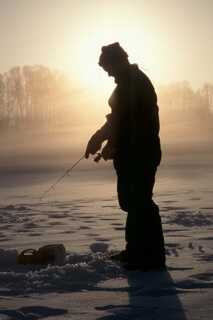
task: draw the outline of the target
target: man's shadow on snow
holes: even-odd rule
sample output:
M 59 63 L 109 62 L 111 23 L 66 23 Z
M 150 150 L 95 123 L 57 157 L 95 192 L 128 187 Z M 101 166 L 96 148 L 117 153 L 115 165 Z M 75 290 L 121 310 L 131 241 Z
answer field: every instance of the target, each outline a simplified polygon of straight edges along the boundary
M 186 320 L 186 317 L 180 300 L 178 295 L 183 294 L 187 294 L 186 289 L 177 287 L 170 275 L 169 271 L 149 272 L 138 272 L 126 272 L 126 275 L 128 283 L 128 287 L 119 289 L 122 291 L 128 293 L 129 303 L 123 305 L 118 302 L 112 305 L 108 305 L 97 307 L 96 310 L 104 311 L 109 313 L 109 315 L 99 317 L 97 320 L 128 319 L 152 319 L 153 317 L 157 319 L 171 320 L 175 315 L 175 319 Z
M 37 320 L 52 316 L 56 317 L 57 316 L 61 316 L 67 313 L 67 310 L 63 309 L 46 307 L 42 306 L 31 306 L 27 307 L 22 307 L 18 309 L 13 309 L 1 310 L 0 308 L 0 319 L 2 315 L 8 317 L 10 318 L 8 319 L 25 320 Z

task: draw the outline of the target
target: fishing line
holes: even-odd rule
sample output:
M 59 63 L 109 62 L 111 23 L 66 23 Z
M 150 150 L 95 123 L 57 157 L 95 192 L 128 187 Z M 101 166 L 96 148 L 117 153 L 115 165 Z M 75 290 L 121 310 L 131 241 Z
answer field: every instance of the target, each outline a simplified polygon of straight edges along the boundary
M 79 164 L 79 162 L 85 158 L 84 154 L 78 161 L 77 161 L 69 168 L 52 184 L 48 189 L 44 191 L 42 195 L 40 196 L 40 200 L 41 200 L 52 190 L 54 190 L 55 186 L 66 176 L 70 174 L 70 173 L 73 169 L 75 167 Z
M 70 173 L 79 163 L 80 162 L 85 158 L 85 155 L 83 155 L 80 159 L 75 162 L 71 167 L 66 170 L 65 171 L 49 188 L 43 192 L 44 193 L 40 196 L 40 200 L 42 200 L 52 189 L 53 191 L 55 187 L 62 179 L 66 178 L 64 177 L 70 174 Z M 99 162 L 102 156 L 102 154 L 100 153 L 96 153 L 96 157 L 94 159 L 95 162 Z

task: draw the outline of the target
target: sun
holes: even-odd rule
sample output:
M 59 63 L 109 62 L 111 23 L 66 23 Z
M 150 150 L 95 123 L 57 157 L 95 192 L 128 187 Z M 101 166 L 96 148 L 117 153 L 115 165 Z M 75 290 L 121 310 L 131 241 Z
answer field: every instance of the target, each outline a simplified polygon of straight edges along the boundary
M 115 42 L 119 42 L 122 47 L 126 50 L 129 55 L 130 61 L 139 63 L 146 58 L 146 63 L 148 63 L 146 50 L 148 46 L 147 43 L 148 37 L 135 27 L 129 27 L 121 25 L 120 27 L 104 26 L 95 28 L 91 34 L 84 34 L 79 40 L 75 48 L 75 65 L 73 65 L 73 58 L 70 68 L 75 69 L 76 76 L 83 86 L 92 91 L 98 92 L 102 94 L 112 88 L 114 84 L 114 80 L 111 78 L 109 79 L 107 74 L 98 64 L 99 56 L 101 52 L 101 46 Z

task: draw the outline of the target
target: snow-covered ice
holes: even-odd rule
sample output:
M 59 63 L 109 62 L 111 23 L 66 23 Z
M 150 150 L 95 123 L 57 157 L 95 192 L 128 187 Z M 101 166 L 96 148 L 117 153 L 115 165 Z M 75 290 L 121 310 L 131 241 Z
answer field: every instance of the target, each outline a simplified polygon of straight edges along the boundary
M 125 271 L 120 264 L 112 261 L 108 258 L 109 252 L 122 249 L 124 245 L 125 214 L 121 212 L 117 204 L 115 179 L 103 177 L 94 179 L 86 177 L 89 173 L 76 170 L 72 178 L 68 178 L 44 200 L 40 201 L 39 196 L 56 177 L 51 176 L 41 182 L 25 184 L 22 180 L 1 189 L 0 218 L 0 319 L 60 319 L 93 320 L 130 319 L 183 320 L 212 319 L 213 309 L 212 301 L 213 297 L 213 209 L 211 184 L 204 183 L 206 176 L 196 180 L 192 177 L 169 176 L 164 172 L 159 173 L 155 190 L 155 200 L 160 206 L 166 245 L 168 271 L 143 273 L 138 271 L 132 272 Z M 27 248 L 38 248 L 45 244 L 63 243 L 67 249 L 66 262 L 61 266 L 54 265 L 42 266 L 21 266 L 16 263 L 16 253 Z M 210 170 L 208 180 L 213 178 Z

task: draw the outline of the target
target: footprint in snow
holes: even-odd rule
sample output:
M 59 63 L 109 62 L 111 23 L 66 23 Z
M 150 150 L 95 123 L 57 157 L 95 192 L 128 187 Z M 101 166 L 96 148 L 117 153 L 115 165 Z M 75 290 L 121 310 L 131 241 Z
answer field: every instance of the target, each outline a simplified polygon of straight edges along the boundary
M 194 249 L 194 246 L 192 242 L 191 241 L 188 245 L 189 250 L 190 249 Z
M 200 244 L 198 248 L 199 252 L 204 253 L 205 251 L 201 245 Z

